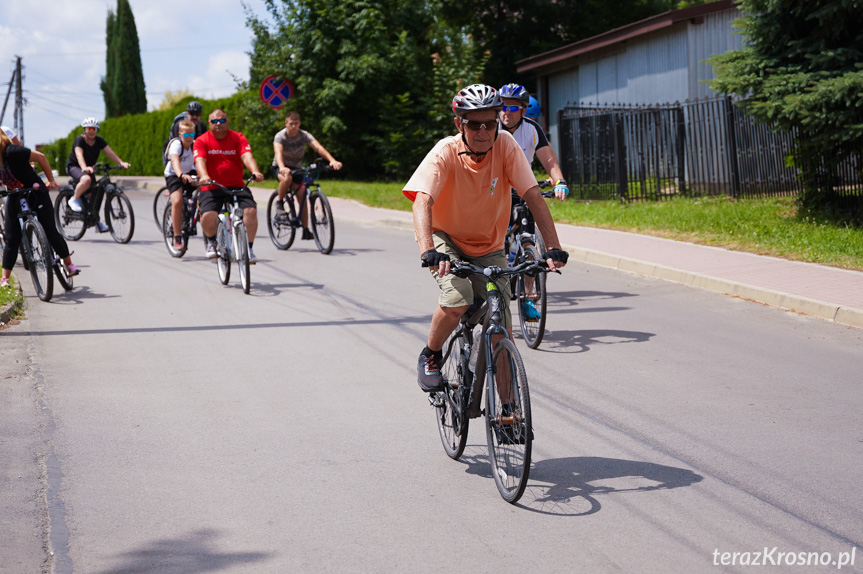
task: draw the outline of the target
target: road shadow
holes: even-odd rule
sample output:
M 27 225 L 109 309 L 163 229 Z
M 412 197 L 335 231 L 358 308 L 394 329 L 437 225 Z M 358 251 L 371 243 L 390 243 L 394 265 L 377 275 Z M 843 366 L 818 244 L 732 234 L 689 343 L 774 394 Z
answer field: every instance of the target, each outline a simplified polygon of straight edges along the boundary
M 218 549 L 219 532 L 212 529 L 200 529 L 180 538 L 154 540 L 141 548 L 119 555 L 120 564 L 109 569 L 99 571 L 99 574 L 141 574 L 146 573 L 175 574 L 194 574 L 226 570 L 235 565 L 251 565 L 273 557 L 273 552 L 223 552 Z
M 279 295 L 284 290 L 308 289 L 313 290 L 321 290 L 326 286 L 322 284 L 304 283 L 292 283 L 256 284 L 253 282 L 250 287 L 250 295 L 265 297 L 270 297 Z
M 428 315 L 406 316 L 370 319 L 356 319 L 308 321 L 213 325 L 187 326 L 137 327 L 95 329 L 74 329 L 51 331 L 33 331 L 8 333 L 4 331 L 4 336 L 13 337 L 87 335 L 126 334 L 190 332 L 235 331 L 262 329 L 327 327 L 331 326 L 342 327 L 349 327 L 365 325 L 385 325 L 428 324 Z
M 585 302 L 609 300 L 626 298 L 639 296 L 637 294 L 622 292 L 582 291 L 554 291 L 552 287 L 547 288 L 547 302 L 550 307 L 562 307 L 578 305 Z
M 525 492 L 517 505 L 527 510 L 543 514 L 577 517 L 595 514 L 601 510 L 601 504 L 597 497 L 680 488 L 690 486 L 703 480 L 702 476 L 686 469 L 645 462 L 601 457 L 567 457 L 533 462 Z M 459 462 L 465 465 L 465 472 L 493 481 L 487 445 L 467 445 Z
M 114 298 L 122 297 L 122 295 L 116 294 L 105 294 L 92 291 L 89 286 L 75 286 L 71 291 L 66 291 L 55 281 L 54 293 L 48 304 L 67 305 L 77 305 L 81 304 L 86 300 Z M 28 295 L 27 298 L 39 299 L 34 293 L 32 296 Z
M 595 457 L 569 457 L 536 461 L 531 469 L 530 480 L 519 505 L 534 512 L 566 516 L 584 516 L 596 513 L 601 509 L 601 504 L 597 497 L 680 488 L 690 486 L 703 480 L 702 476 L 687 469 L 640 461 Z
M 581 353 L 589 351 L 594 345 L 614 345 L 630 343 L 640 343 L 647 342 L 656 334 L 644 332 L 617 330 L 555 330 L 546 332 L 542 344 L 537 350 L 546 352 L 567 353 Z

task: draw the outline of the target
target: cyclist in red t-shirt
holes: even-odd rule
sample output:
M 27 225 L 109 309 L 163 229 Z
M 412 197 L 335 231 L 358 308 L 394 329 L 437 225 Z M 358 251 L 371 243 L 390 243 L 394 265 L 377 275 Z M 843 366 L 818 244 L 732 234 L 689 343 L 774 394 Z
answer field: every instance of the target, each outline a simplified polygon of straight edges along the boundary
M 244 165 L 254 176 L 256 181 L 261 181 L 265 178 L 259 170 L 246 137 L 242 134 L 228 129 L 228 117 L 222 109 L 216 109 L 209 115 L 210 131 L 196 139 L 194 145 L 195 166 L 201 181 L 214 180 L 228 188 L 240 188 L 244 187 L 243 169 Z M 212 187 L 203 186 L 199 195 L 199 202 L 201 210 L 201 225 L 207 241 L 206 256 L 211 259 L 218 257 L 215 238 L 219 213 L 230 196 L 223 191 Z M 243 220 L 248 231 L 250 264 L 258 260 L 252 249 L 257 229 L 257 214 L 255 201 L 250 191 L 246 191 L 238 195 L 240 205 L 244 211 Z

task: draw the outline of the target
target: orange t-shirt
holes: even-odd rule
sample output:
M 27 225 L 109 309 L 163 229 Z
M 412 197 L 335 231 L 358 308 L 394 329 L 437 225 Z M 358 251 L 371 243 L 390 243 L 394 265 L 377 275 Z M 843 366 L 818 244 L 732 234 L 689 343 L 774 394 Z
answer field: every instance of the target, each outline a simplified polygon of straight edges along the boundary
M 478 163 L 469 155 L 457 155 L 466 150 L 460 134 L 448 137 L 438 142 L 421 163 L 404 188 L 402 193 L 413 202 L 419 192 L 433 197 L 432 216 L 432 229 L 446 232 L 466 256 L 480 256 L 502 249 L 510 216 L 512 187 L 521 196 L 532 187 L 536 186 L 536 180 L 521 148 L 509 132 L 500 129 L 497 140 L 482 162 Z

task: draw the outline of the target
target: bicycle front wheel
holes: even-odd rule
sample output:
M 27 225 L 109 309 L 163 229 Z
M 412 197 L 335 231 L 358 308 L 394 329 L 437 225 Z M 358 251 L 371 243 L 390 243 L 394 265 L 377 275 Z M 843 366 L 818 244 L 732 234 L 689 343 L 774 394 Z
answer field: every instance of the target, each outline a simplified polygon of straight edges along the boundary
M 244 223 L 239 221 L 235 231 L 236 251 L 236 256 L 240 278 L 241 285 L 244 293 L 248 294 L 250 290 L 250 261 L 248 239 L 247 231 Z
M 74 281 L 74 277 L 70 275 L 66 267 L 59 257 L 54 257 L 53 270 L 58 281 L 64 289 L 64 290 L 69 291 L 73 289 Z
M 179 250 L 174 249 L 174 234 L 173 223 L 172 206 L 170 202 L 163 207 L 162 226 L 162 235 L 167 249 L 170 255 L 175 258 L 182 258 L 186 251 L 188 244 L 188 235 L 181 231 L 183 248 Z
M 533 277 L 528 277 L 522 274 L 517 277 L 516 284 L 517 300 L 521 331 L 528 346 L 533 349 L 537 349 L 543 339 L 546 320 L 547 299 L 546 286 L 546 273 L 540 273 Z M 541 261 L 541 256 L 537 248 L 528 244 L 525 248 L 525 259 L 533 261 Z
M 226 218 L 219 221 L 217 232 L 217 245 L 218 250 L 217 265 L 220 281 L 222 285 L 227 285 L 230 278 L 231 264 L 231 256 L 232 244 L 230 220 Z
M 83 236 L 86 230 L 86 225 L 84 219 L 84 213 L 73 212 L 67 203 L 74 197 L 74 191 L 71 187 L 67 186 L 60 190 L 55 200 L 54 209 L 54 214 L 56 226 L 65 239 L 71 241 L 77 241 Z
M 166 204 L 170 204 L 170 192 L 167 186 L 163 186 L 155 195 L 153 205 L 153 215 L 158 229 L 161 232 L 163 228 L 163 223 L 164 208 Z
M 36 292 L 40 300 L 48 302 L 53 294 L 53 254 L 44 230 L 38 221 L 31 219 L 25 222 L 24 231 L 26 238 L 26 244 L 29 251 L 24 258 L 29 259 L 29 269 Z
M 493 366 L 491 385 L 486 391 L 486 425 L 489 456 L 496 485 L 501 495 L 507 502 L 514 503 L 522 496 L 528 480 L 530 467 L 533 433 L 527 377 L 522 359 L 515 346 L 509 339 L 501 339 L 495 346 L 492 356 Z
M 104 210 L 105 220 L 109 227 L 112 236 L 117 243 L 124 244 L 128 243 L 131 239 L 134 232 L 134 213 L 129 199 L 120 190 L 116 190 L 107 194 L 107 199 Z
M 451 458 L 457 460 L 463 452 L 467 441 L 469 419 L 466 414 L 466 407 L 462 399 L 466 396 L 464 385 L 469 384 L 468 369 L 468 361 L 464 353 L 466 342 L 464 335 L 451 335 L 443 347 L 445 355 L 442 367 L 442 373 L 446 389 L 434 396 L 437 425 L 442 443 L 446 454 Z M 448 397 L 454 403 L 458 410 L 449 402 Z
M 285 211 L 279 214 L 276 208 L 276 203 L 278 195 L 277 190 L 270 196 L 267 207 L 267 223 L 269 235 L 274 245 L 281 250 L 286 250 L 291 246 L 294 240 L 296 232 L 296 228 L 292 223 L 296 218 L 296 214 L 291 195 L 286 196 L 284 203 Z
M 314 238 L 318 248 L 322 254 L 329 254 L 333 250 L 335 233 L 333 217 L 329 202 L 325 195 L 318 190 L 310 195 L 310 201 L 311 225 Z

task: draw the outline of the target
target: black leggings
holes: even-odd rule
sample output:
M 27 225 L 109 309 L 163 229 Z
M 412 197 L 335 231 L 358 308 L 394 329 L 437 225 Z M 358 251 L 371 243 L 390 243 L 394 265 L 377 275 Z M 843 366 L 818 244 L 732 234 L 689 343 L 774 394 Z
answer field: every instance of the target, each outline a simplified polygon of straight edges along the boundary
M 30 193 L 27 199 L 30 207 L 36 214 L 45 231 L 50 244 L 56 254 L 62 258 L 70 255 L 67 243 L 57 229 L 54 218 L 54 213 L 49 194 L 44 189 Z M 6 218 L 4 224 L 6 242 L 4 246 L 2 258 L 2 268 L 12 270 L 16 261 L 21 240 L 21 228 L 18 221 L 18 214 L 20 210 L 19 196 L 14 196 L 6 201 Z

